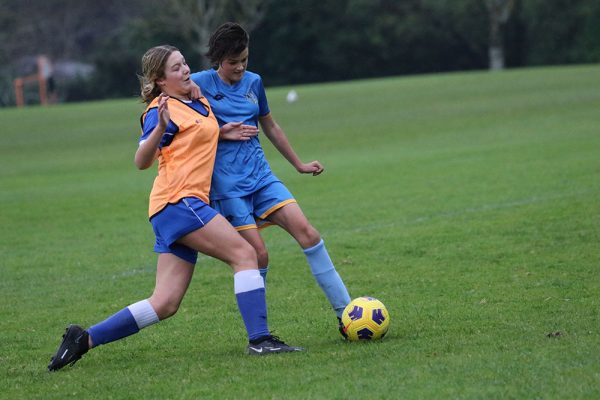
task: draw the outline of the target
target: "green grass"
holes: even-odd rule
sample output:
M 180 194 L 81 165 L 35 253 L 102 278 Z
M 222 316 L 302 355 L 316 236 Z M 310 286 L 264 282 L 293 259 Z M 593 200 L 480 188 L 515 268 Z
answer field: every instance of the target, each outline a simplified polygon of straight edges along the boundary
M 146 218 L 147 197 L 155 171 L 136 171 L 132 159 L 137 145 L 139 106 L 135 99 L 19 109 L 1 109 L 0 184 L 0 294 L 0 399 L 83 398 L 346 399 L 350 398 L 589 399 L 600 398 L 600 245 L 600 65 L 514 70 L 498 73 L 457 73 L 295 87 L 300 97 L 297 103 L 285 104 L 286 87 L 268 90 L 271 109 L 304 160 L 320 159 L 327 169 L 321 177 L 300 176 L 263 140 L 273 170 L 292 190 L 306 214 L 324 237 L 333 258 L 353 297 L 372 294 L 388 306 L 392 322 L 388 336 L 381 343 L 347 344 L 338 335 L 333 314 L 313 279 L 298 246 L 277 227 L 264 231 L 271 258 L 268 292 L 270 326 L 288 342 L 307 347 L 307 353 L 257 358 L 244 356 L 245 332 L 235 304 L 230 270 L 217 261 L 201 256 L 194 280 L 177 316 L 127 339 L 93 350 L 73 367 L 53 374 L 45 370 L 66 323 L 76 322 L 87 326 L 152 293 L 155 263 L 152 230 Z

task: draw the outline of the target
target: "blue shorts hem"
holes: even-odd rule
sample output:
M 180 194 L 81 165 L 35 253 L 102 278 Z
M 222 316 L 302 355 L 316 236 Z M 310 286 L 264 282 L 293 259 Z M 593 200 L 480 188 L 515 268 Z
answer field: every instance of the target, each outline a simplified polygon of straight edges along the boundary
M 275 181 L 265 186 L 253 193 L 243 197 L 231 198 L 212 201 L 211 206 L 222 215 L 238 230 L 251 229 L 259 226 L 263 223 L 260 217 L 265 218 L 272 213 L 284 206 L 288 204 L 296 201 L 291 193 L 281 181 Z

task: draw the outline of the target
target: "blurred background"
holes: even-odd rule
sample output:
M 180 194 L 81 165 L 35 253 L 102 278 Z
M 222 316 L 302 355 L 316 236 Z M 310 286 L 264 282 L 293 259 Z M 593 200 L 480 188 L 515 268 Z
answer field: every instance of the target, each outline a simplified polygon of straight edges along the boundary
M 266 86 L 272 86 L 463 70 L 500 70 L 507 68 L 561 64 L 600 63 L 600 0 L 211 0 L 103 0 L 0 0 L 0 107 L 138 96 L 139 61 L 146 49 L 159 44 L 171 44 L 181 49 L 193 71 L 210 67 L 203 55 L 211 32 L 224 21 L 238 21 L 251 33 L 249 69 L 261 74 Z

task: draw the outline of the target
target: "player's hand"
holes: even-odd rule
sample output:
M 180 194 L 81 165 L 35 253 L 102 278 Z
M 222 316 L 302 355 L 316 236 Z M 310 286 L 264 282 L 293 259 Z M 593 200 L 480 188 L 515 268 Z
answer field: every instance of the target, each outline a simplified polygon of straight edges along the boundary
M 301 164 L 297 169 L 297 171 L 301 173 L 312 173 L 313 176 L 316 176 L 320 174 L 324 171 L 324 168 L 320 162 L 315 160 L 316 161 L 309 162 L 311 163 Z
M 252 137 L 257 136 L 259 131 L 258 128 L 252 125 L 246 125 L 241 122 L 231 122 L 224 125 L 220 128 L 219 139 L 222 140 L 245 141 L 250 140 Z
M 161 92 L 158 99 L 158 109 L 159 123 L 165 130 L 170 120 L 170 113 L 168 107 L 168 102 L 169 96 Z
M 190 80 L 191 84 L 190 97 L 191 99 L 195 99 L 197 100 L 202 98 L 203 96 L 200 87 L 194 82 Z

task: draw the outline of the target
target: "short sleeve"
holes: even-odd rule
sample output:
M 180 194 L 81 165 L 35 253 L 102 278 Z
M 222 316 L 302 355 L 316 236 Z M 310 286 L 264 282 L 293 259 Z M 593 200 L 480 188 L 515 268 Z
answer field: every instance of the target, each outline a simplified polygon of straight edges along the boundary
M 263 84 L 261 77 L 260 79 L 259 77 L 257 88 L 258 93 L 257 93 L 259 109 L 259 117 L 262 117 L 270 113 L 268 102 Z
M 142 144 L 147 139 L 158 124 L 158 108 L 151 108 L 146 114 L 144 121 L 143 120 L 142 134 L 139 140 L 138 144 Z M 171 142 L 174 136 L 178 131 L 178 127 L 171 121 L 170 121 L 164 134 L 159 147 L 168 146 Z
M 158 122 L 158 113 L 156 108 L 152 108 L 147 112 L 143 122 L 142 130 L 142 134 L 139 140 L 139 144 L 143 143 L 149 136 L 156 126 Z

